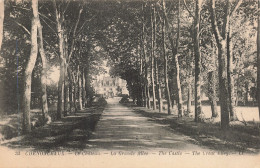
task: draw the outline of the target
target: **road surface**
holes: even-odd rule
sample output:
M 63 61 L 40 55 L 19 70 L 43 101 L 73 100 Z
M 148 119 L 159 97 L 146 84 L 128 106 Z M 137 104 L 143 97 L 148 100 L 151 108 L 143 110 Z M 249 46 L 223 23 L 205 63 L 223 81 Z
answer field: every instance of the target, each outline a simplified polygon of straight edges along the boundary
M 164 150 L 185 151 L 204 150 L 202 151 L 209 150 L 194 144 L 195 140 L 176 131 L 171 129 L 168 125 L 162 125 L 149 120 L 149 118 L 144 117 L 140 114 L 136 113 L 133 109 L 119 104 L 119 98 L 115 98 L 111 99 L 108 99 L 108 104 L 103 113 L 96 127 L 94 132 L 87 145 L 87 149 L 112 150 L 146 150 L 153 151 Z

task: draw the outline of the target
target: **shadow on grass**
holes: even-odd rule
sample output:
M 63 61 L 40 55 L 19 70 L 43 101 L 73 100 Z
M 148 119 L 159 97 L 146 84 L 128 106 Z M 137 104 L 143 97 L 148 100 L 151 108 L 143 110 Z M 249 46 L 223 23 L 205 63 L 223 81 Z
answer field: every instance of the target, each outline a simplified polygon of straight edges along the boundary
M 80 111 L 73 115 L 65 117 L 60 120 L 56 121 L 42 127 L 32 130 L 32 132 L 21 139 L 12 141 L 2 145 L 8 146 L 10 148 L 22 148 L 20 149 L 28 148 L 36 150 L 54 150 L 61 149 L 66 150 L 81 149 L 85 148 L 86 142 L 87 142 L 95 127 L 103 111 L 103 108 L 91 108 L 84 110 Z
M 220 123 L 213 123 L 207 122 L 199 123 L 195 122 L 193 118 L 185 117 L 179 118 L 175 116 L 170 116 L 164 113 L 146 111 L 143 107 L 139 107 L 128 104 L 124 104 L 129 107 L 133 108 L 135 112 L 141 114 L 146 117 L 151 118 L 148 120 L 156 122 L 161 124 L 170 125 L 170 128 L 189 136 L 196 140 L 191 142 L 196 144 L 206 146 L 211 149 L 221 151 L 237 151 L 246 153 L 251 154 L 258 154 L 260 151 L 260 129 L 255 125 L 249 125 L 245 126 L 240 124 L 232 124 L 228 130 L 222 130 L 220 127 Z

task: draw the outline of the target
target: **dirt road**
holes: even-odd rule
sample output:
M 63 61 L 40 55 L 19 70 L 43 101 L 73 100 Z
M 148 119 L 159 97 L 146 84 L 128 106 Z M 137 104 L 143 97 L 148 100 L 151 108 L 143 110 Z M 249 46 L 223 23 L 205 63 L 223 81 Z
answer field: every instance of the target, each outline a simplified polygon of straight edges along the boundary
M 150 119 L 142 116 L 142 115 L 135 112 L 130 108 L 119 104 L 119 98 L 115 98 L 113 99 L 108 99 L 108 104 L 103 113 L 96 127 L 93 135 L 90 139 L 87 145 L 89 149 L 112 150 L 152 150 L 154 151 L 163 150 L 185 151 L 202 150 L 204 151 L 208 149 L 195 145 L 196 141 L 191 138 L 169 128 L 168 125 L 161 125 L 149 120 Z

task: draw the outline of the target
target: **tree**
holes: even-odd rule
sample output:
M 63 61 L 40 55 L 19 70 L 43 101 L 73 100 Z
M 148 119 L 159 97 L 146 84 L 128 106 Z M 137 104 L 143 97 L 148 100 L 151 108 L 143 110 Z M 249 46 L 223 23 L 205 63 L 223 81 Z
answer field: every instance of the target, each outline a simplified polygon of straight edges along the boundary
M 226 52 L 227 42 L 227 34 L 229 21 L 230 17 L 229 14 L 230 8 L 230 4 L 229 0 L 227 0 L 224 9 L 222 32 L 220 33 L 217 22 L 216 17 L 215 0 L 211 0 L 210 8 L 211 10 L 211 20 L 212 28 L 215 38 L 217 44 L 218 52 L 218 60 L 219 68 L 218 66 L 219 84 L 219 98 L 221 109 L 221 128 L 226 130 L 229 126 L 230 101 L 229 100 L 228 82 L 227 71 L 227 56 Z
M 231 21 L 229 21 L 227 31 L 228 31 L 227 34 L 227 72 L 229 97 L 228 96 L 229 100 L 230 104 L 229 103 L 230 113 L 230 120 L 238 120 L 236 114 L 235 109 L 235 105 L 234 88 L 234 72 L 233 55 L 233 50 L 232 35 L 232 28 Z M 242 2 L 242 0 L 238 0 L 235 5 L 234 9 L 229 13 L 231 20 L 232 18 L 232 16 L 235 12 Z
M 229 30 L 227 36 L 227 67 L 228 85 L 229 97 L 228 97 L 230 102 L 229 107 L 230 105 L 230 119 L 231 121 L 236 120 L 238 120 L 236 114 L 235 109 L 235 105 L 234 88 L 234 74 L 233 69 L 234 71 L 233 58 L 233 45 L 231 37 L 232 31 L 231 25 L 229 25 Z
M 201 122 L 203 117 L 202 116 L 203 113 L 201 107 L 201 93 L 200 89 L 201 85 L 201 61 L 200 42 L 200 16 L 202 0 L 196 0 L 196 4 L 194 26 L 194 43 L 195 61 L 195 121 L 197 122 Z
M 63 107 L 63 103 L 62 105 L 64 94 L 64 83 L 65 63 L 66 59 L 65 61 L 64 46 L 64 30 L 62 26 L 64 21 L 64 13 L 58 9 L 60 9 L 60 7 L 58 8 L 55 0 L 53 1 L 55 13 L 56 19 L 56 26 L 58 34 L 59 48 L 60 72 L 60 76 L 58 84 L 58 96 L 57 113 L 57 119 L 61 119 L 62 115 Z
M 168 75 L 168 57 L 166 53 L 165 34 L 166 28 L 165 23 L 166 25 L 165 21 L 166 23 L 166 17 L 163 17 L 162 24 L 162 46 L 164 62 L 164 75 L 165 87 L 165 91 L 167 103 L 168 114 L 170 115 L 171 113 L 171 105 L 172 107 L 171 103 L 170 92 L 169 88 Z M 163 14 L 164 13 L 165 13 L 166 8 L 165 7 L 165 1 L 163 0 L 162 3 Z
M 257 97 L 258 95 L 257 99 L 258 105 L 259 117 L 260 119 L 260 95 L 259 97 L 260 93 L 260 11 L 259 13 L 260 7 L 260 0 L 258 0 L 258 16 L 257 14 L 258 18 L 257 16 L 258 23 L 257 32 Z
M 37 17 L 37 27 L 38 31 L 39 45 L 38 43 L 39 50 L 41 57 L 42 64 L 41 81 L 41 97 L 42 111 L 43 119 L 46 120 L 48 121 L 46 122 L 50 122 L 51 119 L 48 114 L 47 89 L 47 73 L 48 67 L 47 60 L 44 49 L 43 44 L 42 26 L 39 17 Z
M 0 0 L 0 52 L 1 50 L 2 43 L 3 37 L 3 29 L 4 15 L 4 0 Z
M 144 5 L 142 4 L 143 19 L 142 28 L 142 44 L 143 52 L 145 63 L 145 93 L 146 101 L 146 105 L 149 109 L 151 107 L 150 100 L 149 82 L 147 81 L 149 81 L 148 72 L 148 61 L 147 54 L 145 46 L 146 42 L 145 29 L 145 16 Z
M 26 133 L 31 131 L 30 113 L 31 93 L 31 92 L 32 72 L 34 68 L 36 61 L 38 51 L 37 40 L 37 30 L 38 12 L 38 1 L 36 0 L 32 0 L 32 7 L 33 13 L 31 29 L 31 52 L 27 63 L 26 66 L 24 74 L 23 95 L 22 110 L 23 114 L 23 118 L 22 127 L 23 133 Z
M 218 116 L 217 109 L 217 102 L 216 97 L 217 99 L 216 92 L 216 82 L 215 71 L 213 70 L 209 72 L 208 73 L 208 83 L 209 81 L 208 88 L 209 100 L 210 102 L 212 114 L 212 118 L 216 118 Z
M 150 20 L 151 24 L 151 76 L 152 88 L 153 104 L 153 110 L 157 109 L 156 108 L 156 103 L 155 88 L 155 82 L 154 71 L 155 65 L 154 67 L 155 55 L 154 57 L 155 49 L 155 45 L 154 47 L 155 39 L 154 26 L 153 21 L 154 23 L 154 17 L 155 17 L 153 13 L 154 10 L 153 9 L 155 8 L 152 3 L 151 6 L 151 22 Z
M 160 70 L 158 65 L 159 63 L 158 64 L 159 60 L 159 58 L 160 57 L 156 56 L 156 52 L 157 42 L 156 44 L 157 37 L 156 39 L 157 30 L 156 25 L 157 27 L 156 13 L 156 9 L 154 6 L 153 11 L 153 27 L 154 31 L 153 29 L 154 45 L 154 50 L 153 50 L 155 57 L 154 55 L 155 62 L 154 60 L 155 64 L 154 62 L 155 69 L 154 67 L 155 71 L 155 77 L 156 87 L 158 95 L 158 100 L 159 112 L 162 112 L 162 108 L 163 104 L 162 101 L 161 84 L 160 77 L 159 79 L 160 74 Z
M 183 115 L 183 114 L 182 95 L 180 79 L 180 71 L 179 58 L 179 54 L 180 36 L 180 0 L 178 1 L 177 14 L 177 35 L 175 43 L 175 46 L 172 32 L 173 31 L 169 30 L 169 22 L 165 11 L 164 14 L 166 19 L 166 23 L 168 30 L 168 35 L 170 42 L 172 54 L 172 58 L 173 66 L 172 64 L 173 70 L 173 84 L 176 88 L 176 94 L 177 94 L 176 98 L 178 110 L 178 117 L 182 117 Z
M 200 40 L 201 28 L 200 24 L 201 20 L 201 12 L 202 0 L 196 0 L 195 3 L 195 15 L 192 14 L 187 5 L 185 0 L 184 0 L 184 4 L 189 13 L 192 17 L 194 21 L 193 26 L 194 31 L 193 32 L 194 52 L 195 58 L 194 56 L 195 64 L 195 98 L 194 96 L 195 102 L 195 121 L 197 122 L 201 122 L 203 119 L 203 114 L 201 104 L 201 57 Z
M 211 62 L 207 64 L 208 72 L 207 76 L 208 78 L 208 91 L 209 103 L 210 101 L 212 115 L 211 116 L 212 118 L 216 118 L 218 116 L 217 105 L 217 92 L 216 94 L 217 89 L 216 88 L 217 84 L 216 75 L 217 65 L 215 49 L 216 48 L 214 43 L 212 39 L 210 47 L 212 51 L 211 52 Z M 204 65 L 203 63 L 204 67 L 207 67 Z
M 78 94 L 79 106 L 79 110 L 82 110 L 83 109 L 82 102 L 82 78 L 83 76 L 80 71 L 80 66 L 78 65 L 77 75 L 78 77 Z
M 167 30 L 167 32 L 170 43 L 172 55 L 172 67 L 173 71 L 172 75 L 173 81 L 173 88 L 176 87 L 176 98 L 178 110 L 178 116 L 181 117 L 183 116 L 183 107 L 181 86 L 180 77 L 180 73 L 179 56 L 180 34 L 180 1 L 178 1 L 177 10 L 177 35 L 175 43 L 175 46 L 174 44 L 174 40 L 172 30 L 170 29 L 170 25 L 167 13 L 166 14 L 166 10 L 163 9 L 163 13 Z

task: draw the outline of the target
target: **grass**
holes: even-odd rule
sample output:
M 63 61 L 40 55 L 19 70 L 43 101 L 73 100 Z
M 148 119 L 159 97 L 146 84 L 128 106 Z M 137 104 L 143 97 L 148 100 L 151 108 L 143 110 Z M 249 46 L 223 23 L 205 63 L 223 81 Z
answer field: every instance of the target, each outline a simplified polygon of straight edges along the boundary
M 71 129 L 73 125 L 77 125 L 78 122 L 86 118 L 75 117 L 76 115 L 81 114 L 81 110 L 76 114 L 70 114 L 70 116 L 64 118 L 59 122 L 61 122 L 65 125 L 64 127 L 60 127 L 56 124 L 54 124 L 60 121 L 55 122 L 55 117 L 51 117 L 53 121 L 51 123 L 44 126 L 38 121 L 41 121 L 42 114 L 40 109 L 34 109 L 30 111 L 32 112 L 31 113 L 32 132 L 30 135 L 36 136 L 40 136 L 39 133 L 42 133 L 43 135 L 48 134 L 55 135 L 55 131 L 58 131 L 58 134 L 62 134 L 67 131 L 65 130 L 67 129 Z M 22 117 L 22 113 L 17 114 L 7 115 L 2 115 L 0 121 L 0 143 L 4 143 L 9 140 L 16 137 L 21 136 L 22 128 L 21 122 Z M 93 107 L 91 108 L 86 109 L 83 111 L 103 111 L 103 108 Z M 52 131 L 48 133 L 46 131 L 42 131 L 48 127 L 52 127 Z M 55 112 L 53 111 L 49 111 L 49 115 L 54 116 L 55 116 Z M 67 123 L 70 123 L 69 120 L 71 120 L 71 122 L 75 122 L 74 124 L 68 125 L 67 126 L 69 127 L 65 127 Z M 58 128 L 57 130 L 55 127 L 56 125 Z
M 150 118 L 150 120 L 161 124 L 170 125 L 170 129 L 171 128 L 191 137 L 196 141 L 192 142 L 201 145 L 206 146 L 211 149 L 215 150 L 228 151 L 240 151 L 246 153 L 256 154 L 260 152 L 260 127 L 259 121 L 255 121 L 255 116 L 251 114 L 251 118 L 247 116 L 246 125 L 240 121 L 234 121 L 230 122 L 230 128 L 227 130 L 221 130 L 220 123 L 219 119 L 213 120 L 207 117 L 204 122 L 198 123 L 194 121 L 193 114 L 189 117 L 185 117 L 179 118 L 175 115 L 169 115 L 165 112 L 161 113 L 155 110 L 147 109 L 143 107 L 138 107 L 129 103 L 125 105 L 127 105 L 134 109 L 136 112 L 141 114 L 146 117 Z M 254 111 L 254 107 L 250 108 L 246 108 L 238 108 L 238 111 L 244 113 L 244 115 L 248 113 L 252 113 Z M 205 111 L 205 106 L 203 111 L 210 114 L 210 111 Z

